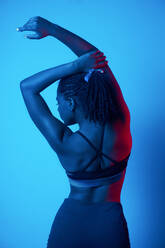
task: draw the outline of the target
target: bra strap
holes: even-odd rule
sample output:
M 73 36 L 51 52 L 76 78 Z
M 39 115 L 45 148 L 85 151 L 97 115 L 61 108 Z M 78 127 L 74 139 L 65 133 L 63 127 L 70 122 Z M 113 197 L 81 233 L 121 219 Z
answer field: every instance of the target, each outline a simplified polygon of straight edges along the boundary
M 81 135 L 93 148 L 97 151 L 99 151 L 97 149 L 85 135 L 78 130 L 77 133 Z

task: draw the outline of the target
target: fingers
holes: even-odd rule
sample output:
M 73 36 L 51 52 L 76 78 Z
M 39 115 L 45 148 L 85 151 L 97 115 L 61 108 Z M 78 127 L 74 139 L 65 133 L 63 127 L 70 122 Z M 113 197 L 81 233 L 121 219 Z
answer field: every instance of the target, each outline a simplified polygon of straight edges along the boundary
M 39 34 L 28 34 L 30 35 L 26 35 L 25 38 L 34 39 L 40 39 L 40 38 Z
M 16 28 L 16 30 L 21 32 L 24 31 L 35 31 L 36 30 L 36 26 L 37 22 L 42 18 L 39 16 L 35 16 L 33 17 L 32 17 L 21 27 Z
M 20 32 L 25 31 L 33 31 L 34 29 L 32 27 L 28 26 L 22 26 L 24 27 L 19 27 L 15 29 L 19 32 L 20 30 Z
M 94 53 L 90 55 L 93 57 L 99 57 L 104 55 L 104 53 L 103 53 L 99 50 L 98 50 Z
M 21 32 L 24 31 L 35 31 L 36 29 L 36 28 L 35 24 L 29 21 L 21 27 L 16 28 L 16 30 Z
M 98 50 L 94 53 L 92 54 L 94 55 L 100 53 L 101 53 L 100 50 Z
M 100 57 L 95 57 L 97 58 L 101 57 L 101 58 L 96 60 L 96 64 L 97 63 L 101 61 L 104 61 L 106 58 L 106 56 L 98 56 Z
M 108 61 L 104 59 L 106 59 L 106 56 L 102 56 L 103 53 L 99 53 L 99 56 L 95 57 L 96 61 L 95 63 L 96 63 L 95 67 L 94 68 L 96 69 L 104 67 L 107 63 L 108 65 Z M 103 63 L 100 63 L 101 62 Z
M 16 28 L 16 30 L 21 32 L 25 30 L 24 29 L 23 27 L 18 27 L 20 28 Z
M 108 61 L 104 61 L 104 63 L 100 64 L 98 64 L 94 67 L 92 68 L 96 69 L 101 68 L 108 64 Z
M 96 56 L 94 56 L 96 59 L 102 57 L 106 58 L 106 56 L 102 56 L 105 54 L 102 53 Z

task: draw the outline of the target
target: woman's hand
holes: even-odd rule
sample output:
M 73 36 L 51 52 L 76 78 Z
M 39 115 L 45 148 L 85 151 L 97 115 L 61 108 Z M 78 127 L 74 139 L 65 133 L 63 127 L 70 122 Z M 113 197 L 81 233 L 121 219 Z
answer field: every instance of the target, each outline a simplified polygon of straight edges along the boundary
M 102 70 L 104 66 L 107 65 L 108 61 L 106 59 L 105 61 L 106 57 L 107 56 L 103 56 L 104 54 L 98 50 L 96 51 L 92 51 L 81 56 L 76 60 L 75 61 L 78 72 L 88 72 L 90 68 L 91 69 L 97 69 L 102 68 Z
M 25 36 L 26 38 L 33 39 L 41 39 L 49 35 L 51 35 L 52 25 L 54 23 L 52 23 L 45 19 L 39 16 L 35 16 L 35 17 L 30 18 L 27 23 L 24 24 L 23 27 L 20 27 L 15 30 L 22 32 L 23 31 L 33 31 L 36 33 L 34 34 L 29 34 Z

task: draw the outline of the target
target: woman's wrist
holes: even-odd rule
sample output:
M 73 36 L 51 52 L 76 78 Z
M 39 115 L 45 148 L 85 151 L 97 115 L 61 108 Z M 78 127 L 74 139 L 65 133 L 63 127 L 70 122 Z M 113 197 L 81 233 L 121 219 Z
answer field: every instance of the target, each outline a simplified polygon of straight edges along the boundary
M 57 30 L 59 26 L 53 23 L 50 23 L 49 32 L 51 37 L 52 36 L 56 38 L 56 34 L 57 36 L 59 29 L 57 32 Z

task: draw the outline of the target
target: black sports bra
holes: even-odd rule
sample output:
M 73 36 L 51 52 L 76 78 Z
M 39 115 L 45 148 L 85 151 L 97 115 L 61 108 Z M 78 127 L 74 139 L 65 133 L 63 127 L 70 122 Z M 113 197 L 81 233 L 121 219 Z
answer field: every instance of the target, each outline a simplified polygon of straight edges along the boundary
M 82 136 L 96 151 L 96 156 L 93 158 L 91 160 L 83 169 L 84 170 L 79 170 L 75 172 L 71 172 L 67 170 L 66 169 L 66 173 L 68 177 L 71 184 L 71 185 L 81 187 L 95 187 L 103 185 L 110 184 L 116 182 L 122 177 L 122 173 L 125 168 L 126 168 L 129 157 L 131 153 L 130 151 L 129 155 L 126 158 L 121 161 L 118 162 L 112 159 L 101 151 L 102 149 L 103 140 L 104 134 L 104 127 L 103 129 L 101 143 L 99 150 L 95 147 L 87 137 L 79 131 L 75 132 Z M 88 166 L 99 156 L 100 161 L 102 159 L 101 155 L 105 156 L 108 159 L 115 163 L 115 165 L 105 169 L 100 168 L 96 171 L 85 171 Z

